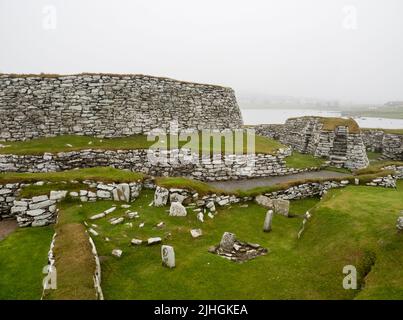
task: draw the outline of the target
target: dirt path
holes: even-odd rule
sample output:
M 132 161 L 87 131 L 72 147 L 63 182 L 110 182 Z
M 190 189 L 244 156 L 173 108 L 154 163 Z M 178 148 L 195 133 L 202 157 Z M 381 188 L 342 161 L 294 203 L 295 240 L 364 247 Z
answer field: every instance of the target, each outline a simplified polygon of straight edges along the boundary
M 351 175 L 351 174 L 335 172 L 333 171 L 322 170 L 320 171 L 314 171 L 282 176 L 278 176 L 263 178 L 257 178 L 240 180 L 236 180 L 216 182 L 209 182 L 208 184 L 215 187 L 228 192 L 239 190 L 246 190 L 251 189 L 257 187 L 270 186 L 278 184 L 285 183 L 296 180 L 300 180 L 318 178 L 330 179 L 335 178 L 341 178 L 346 177 Z
M 18 225 L 16 220 L 1 220 L 0 223 L 0 241 L 7 237 L 8 235 L 18 228 Z

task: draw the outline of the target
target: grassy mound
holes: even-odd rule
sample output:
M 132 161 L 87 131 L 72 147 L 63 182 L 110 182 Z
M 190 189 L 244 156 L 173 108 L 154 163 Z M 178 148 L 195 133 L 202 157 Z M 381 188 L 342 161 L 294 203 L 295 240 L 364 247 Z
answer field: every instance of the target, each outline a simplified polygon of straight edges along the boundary
M 58 172 L 34 173 L 0 173 L 0 184 L 16 182 L 25 182 L 25 183 L 41 181 L 55 182 L 68 181 L 82 181 L 89 180 L 107 182 L 131 182 L 144 179 L 144 175 L 140 173 L 117 169 L 110 167 L 93 167 L 95 168 L 76 169 Z
M 167 149 L 171 149 L 171 143 L 170 139 L 159 141 L 158 138 L 148 140 L 146 135 L 137 134 L 132 136 L 116 138 L 108 138 L 102 139 L 93 137 L 69 135 L 43 138 L 39 138 L 27 141 L 9 142 L 2 143 L 7 146 L 0 149 L 0 154 L 35 155 L 46 153 L 53 153 L 84 150 L 88 149 L 103 150 L 127 150 L 156 148 Z M 218 144 L 214 145 L 210 139 L 207 145 L 203 145 L 202 134 L 198 134 L 183 138 L 184 141 L 178 141 L 179 148 L 185 146 L 193 150 L 197 150 L 201 153 L 220 153 L 226 150 L 224 137 L 218 140 Z M 255 153 L 272 154 L 276 153 L 279 149 L 285 147 L 276 140 L 261 136 L 255 136 Z M 248 137 L 246 132 L 243 137 L 243 150 L 239 150 L 237 153 L 247 153 L 247 141 Z M 231 146 L 228 148 L 234 148 L 235 141 L 232 139 Z M 178 148 L 173 143 L 172 148 Z M 220 135 L 212 135 L 217 138 Z

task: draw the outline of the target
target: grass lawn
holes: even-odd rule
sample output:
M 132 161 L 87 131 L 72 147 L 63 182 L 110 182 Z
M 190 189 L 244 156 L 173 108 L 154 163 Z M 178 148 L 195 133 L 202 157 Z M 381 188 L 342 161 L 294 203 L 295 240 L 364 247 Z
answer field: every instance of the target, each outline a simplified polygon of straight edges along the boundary
M 147 141 L 147 135 L 136 134 L 131 136 L 116 138 L 107 138 L 103 139 L 86 136 L 68 135 L 35 139 L 27 141 L 9 142 L 2 144 L 7 146 L 0 149 L 0 154 L 34 155 L 38 154 L 64 152 L 91 149 L 122 150 L 158 148 L 165 149 L 171 149 L 171 143 L 169 139 L 159 141 L 157 137 L 155 140 Z M 214 137 L 219 138 L 217 144 L 213 143 L 210 137 L 203 139 L 201 134 L 194 134 L 178 142 L 178 147 L 187 147 L 204 153 L 209 152 L 220 153 L 226 150 L 224 137 L 213 135 Z M 255 153 L 273 154 L 279 149 L 285 147 L 276 140 L 261 136 L 255 136 Z M 246 153 L 248 137 L 245 133 L 243 136 L 243 150 L 235 153 Z M 236 140 L 228 140 L 233 148 Z M 175 144 L 172 144 L 172 148 L 175 148 Z M 207 145 L 202 144 L 207 141 Z
M 297 168 L 295 169 L 314 167 L 319 167 L 324 164 L 326 160 L 322 158 L 314 157 L 313 155 L 307 154 L 303 154 L 296 151 L 293 151 L 292 155 L 286 158 L 285 157 L 286 165 L 289 168 Z
M 33 173 L 0 173 L 0 184 L 16 182 L 24 182 L 28 183 L 30 182 L 45 181 L 59 183 L 57 182 L 78 181 L 84 181 L 86 180 L 108 182 L 131 182 L 143 179 L 144 175 L 143 174 L 126 170 L 121 170 L 110 167 L 93 167 L 95 168 L 76 169 L 57 172 Z M 45 185 L 43 189 L 47 189 Z
M 81 222 L 80 212 L 81 204 L 74 201 L 65 201 L 61 206 L 55 228 L 56 234 L 54 252 L 56 261 L 55 264 L 57 271 L 57 290 L 47 290 L 45 298 L 49 300 L 96 300 L 96 293 L 94 287 L 93 277 L 95 269 L 95 261 L 92 253 L 88 235 L 84 226 Z
M 301 214 L 313 207 L 313 215 L 304 234 L 300 240 L 296 238 L 302 219 L 298 217 L 290 218 L 275 215 L 272 233 L 262 233 L 262 226 L 266 210 L 250 202 L 247 209 L 236 205 L 226 208 L 220 208 L 215 219 L 206 218 L 205 223 L 196 221 L 196 214 L 191 212 L 184 218 L 168 216 L 167 208 L 148 207 L 153 197 L 153 191 L 145 190 L 132 206 L 131 210 L 139 212 L 141 218 L 130 220 L 126 218 L 123 224 L 112 226 L 107 220 L 112 217 L 123 216 L 126 209 L 120 208 L 107 217 L 94 222 L 100 235 L 94 238 L 102 263 L 103 280 L 102 285 L 106 299 L 347 299 L 360 298 L 403 299 L 403 277 L 399 269 L 403 263 L 403 235 L 396 232 L 395 224 L 399 211 L 403 209 L 403 182 L 399 181 L 398 190 L 380 188 L 351 186 L 344 189 L 333 190 L 320 202 L 316 199 L 307 199 L 292 202 L 291 213 Z M 223 231 L 233 232 L 242 240 L 258 243 L 271 250 L 269 254 L 241 264 L 232 262 L 207 252 L 209 246 L 219 243 Z M 161 267 L 160 246 L 132 246 L 129 241 L 133 238 L 145 239 L 159 235 L 165 244 L 174 245 L 177 265 L 173 270 Z M 71 210 L 70 214 L 78 221 L 111 207 L 112 202 L 104 201 L 84 205 Z M 342 288 L 343 266 L 353 263 L 358 269 L 360 290 L 346 290 Z M 203 229 L 203 237 L 192 239 L 189 230 L 198 227 Z M 111 252 L 115 247 L 124 250 L 121 258 L 112 257 Z M 166 224 L 161 230 L 155 226 L 162 221 Z M 138 228 L 141 222 L 145 223 L 144 228 Z M 125 222 L 131 222 L 134 226 L 127 226 Z
M 45 275 L 41 273 L 43 268 L 47 263 L 47 256 L 54 231 L 52 226 L 47 227 L 18 229 L 0 242 L 0 300 L 13 300 L 17 299 L 36 300 L 40 300 L 42 293 L 42 281 Z

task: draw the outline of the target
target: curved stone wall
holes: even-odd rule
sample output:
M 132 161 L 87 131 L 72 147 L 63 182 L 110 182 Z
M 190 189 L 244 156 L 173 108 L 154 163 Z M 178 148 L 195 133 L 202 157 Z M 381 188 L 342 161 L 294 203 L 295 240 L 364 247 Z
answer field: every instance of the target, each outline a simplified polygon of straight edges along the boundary
M 316 168 L 296 169 L 287 167 L 284 159 L 291 154 L 290 148 L 281 150 L 275 155 L 266 154 L 246 155 L 214 155 L 214 157 L 206 156 L 199 159 L 197 154 L 193 154 L 184 150 L 160 151 L 139 149 L 133 150 L 88 150 L 65 152 L 54 154 L 47 153 L 42 155 L 24 155 L 0 154 L 0 172 L 46 172 L 68 170 L 76 168 L 83 168 L 103 166 L 110 166 L 120 169 L 126 169 L 154 176 L 183 176 L 205 181 L 214 181 L 283 175 L 301 172 L 315 169 Z M 176 156 L 177 161 L 166 160 Z
M 163 78 L 140 75 L 85 74 L 64 76 L 52 75 L 0 75 L 0 140 L 14 141 L 46 136 L 73 134 L 103 137 L 116 137 L 148 132 L 156 128 L 169 129 L 170 121 L 177 121 L 179 129 L 234 129 L 242 126 L 242 119 L 233 89 L 211 85 L 192 83 Z

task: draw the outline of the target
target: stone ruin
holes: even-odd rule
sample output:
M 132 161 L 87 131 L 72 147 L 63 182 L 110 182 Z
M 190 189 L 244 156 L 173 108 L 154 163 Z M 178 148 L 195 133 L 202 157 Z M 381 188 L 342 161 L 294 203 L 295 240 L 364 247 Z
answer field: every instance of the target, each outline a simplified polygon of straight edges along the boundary
M 369 161 L 366 152 L 366 148 L 363 141 L 363 136 L 357 123 L 352 119 L 313 117 L 301 117 L 288 119 L 284 125 L 260 125 L 256 127 L 256 133 L 277 139 L 284 144 L 289 145 L 298 152 L 311 154 L 317 157 L 323 157 L 328 159 L 330 165 L 352 169 L 358 169 L 368 167 Z M 335 120 L 334 129 L 327 128 L 323 123 Z
M 262 247 L 258 244 L 250 243 L 237 240 L 235 234 L 228 232 L 224 232 L 221 241 L 219 245 L 210 247 L 209 252 L 216 254 L 222 257 L 235 262 L 244 262 L 255 258 L 259 256 L 265 255 L 269 252 L 268 249 Z

